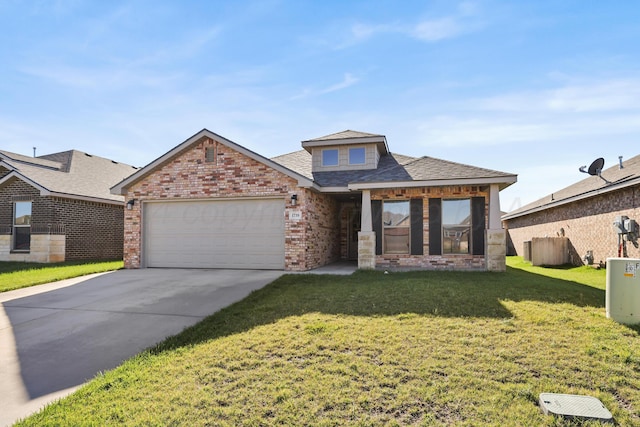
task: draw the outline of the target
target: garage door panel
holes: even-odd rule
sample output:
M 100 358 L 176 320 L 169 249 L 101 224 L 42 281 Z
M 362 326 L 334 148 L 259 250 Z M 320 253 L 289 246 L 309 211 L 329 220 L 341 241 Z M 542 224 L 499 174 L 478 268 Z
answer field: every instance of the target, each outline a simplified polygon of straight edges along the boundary
M 221 268 L 284 269 L 284 200 L 271 199 L 253 200 L 145 203 L 145 237 L 146 266 L 153 267 Z

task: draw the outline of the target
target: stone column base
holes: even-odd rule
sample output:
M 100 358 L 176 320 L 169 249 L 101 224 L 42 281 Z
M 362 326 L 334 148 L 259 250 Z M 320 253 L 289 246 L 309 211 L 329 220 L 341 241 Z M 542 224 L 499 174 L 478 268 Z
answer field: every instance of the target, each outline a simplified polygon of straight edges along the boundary
M 506 230 L 502 229 L 487 229 L 486 234 L 487 250 L 485 255 L 486 259 L 486 269 L 489 271 L 502 272 L 506 271 Z
M 376 265 L 375 256 L 375 251 L 376 239 L 375 232 L 362 232 L 362 231 L 358 233 L 358 269 L 375 269 Z

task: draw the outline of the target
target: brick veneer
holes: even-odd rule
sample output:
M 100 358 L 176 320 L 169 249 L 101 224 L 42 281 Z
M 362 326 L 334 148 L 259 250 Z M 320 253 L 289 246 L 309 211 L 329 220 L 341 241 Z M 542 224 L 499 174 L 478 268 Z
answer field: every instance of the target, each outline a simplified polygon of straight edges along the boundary
M 584 264 L 583 258 L 589 250 L 593 251 L 594 263 L 606 263 L 606 257 L 618 257 L 618 236 L 613 227 L 613 223 L 616 216 L 625 215 L 640 222 L 640 185 L 601 195 L 505 221 L 511 244 L 511 252 L 523 256 L 523 243 L 530 240 L 534 237 L 551 237 L 564 236 L 568 237 L 570 245 L 570 262 L 575 265 L 580 265 Z M 640 250 L 627 243 L 628 256 L 634 258 L 640 258 Z
M 371 200 L 407 200 L 413 198 L 423 198 L 423 255 L 395 254 L 376 255 L 376 268 L 408 268 L 460 270 L 486 270 L 485 256 L 475 255 L 458 255 L 450 254 L 434 256 L 429 254 L 429 217 L 428 198 L 441 198 L 445 199 L 464 198 L 483 196 L 488 204 L 489 193 L 476 186 L 448 186 L 444 187 L 429 187 L 402 189 L 371 190 Z M 485 215 L 488 210 L 485 206 Z M 484 219 L 488 224 L 488 218 Z
M 13 223 L 13 196 L 26 196 L 32 200 L 32 225 L 34 229 L 38 228 L 40 233 L 51 224 L 53 233 L 63 233 L 66 237 L 64 259 L 69 260 L 94 259 L 122 259 L 123 243 L 123 205 L 117 205 L 46 196 L 41 196 L 39 190 L 16 178 L 11 180 L 3 186 L 0 192 L 0 225 L 9 226 Z
M 203 137 L 128 188 L 125 200 L 137 200 L 132 210 L 125 210 L 124 241 L 124 259 L 126 268 L 139 268 L 143 266 L 142 243 L 143 222 L 142 211 L 145 201 L 159 200 L 235 198 L 246 197 L 282 197 L 285 201 L 285 270 L 302 271 L 323 265 L 339 258 L 339 247 L 338 204 L 331 197 L 298 187 L 298 181 L 211 138 Z M 303 217 L 299 220 L 291 220 L 291 211 L 300 211 Z M 215 153 L 211 162 L 206 159 L 207 147 Z M 290 199 L 295 194 L 298 198 L 296 207 L 291 206 Z

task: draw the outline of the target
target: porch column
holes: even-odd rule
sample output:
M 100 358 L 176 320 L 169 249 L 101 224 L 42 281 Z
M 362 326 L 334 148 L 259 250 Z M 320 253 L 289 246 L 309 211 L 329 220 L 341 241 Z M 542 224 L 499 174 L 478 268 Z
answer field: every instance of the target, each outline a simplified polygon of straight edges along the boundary
M 486 239 L 487 245 L 486 252 L 486 269 L 489 271 L 496 271 L 501 272 L 506 271 L 506 231 L 502 228 L 500 211 L 499 184 L 491 184 L 489 198 L 489 226 L 486 232 Z
M 361 218 L 361 230 L 358 234 L 358 269 L 375 269 L 375 250 L 376 238 L 372 226 L 371 200 L 370 195 L 370 190 L 363 190 L 362 193 Z
M 489 209 L 489 229 L 502 229 L 501 220 L 500 209 L 499 188 L 498 184 L 491 184 L 490 188 Z
M 370 190 L 363 190 L 362 193 L 361 223 L 361 231 L 366 232 L 373 232 L 372 223 L 371 203 L 370 194 Z

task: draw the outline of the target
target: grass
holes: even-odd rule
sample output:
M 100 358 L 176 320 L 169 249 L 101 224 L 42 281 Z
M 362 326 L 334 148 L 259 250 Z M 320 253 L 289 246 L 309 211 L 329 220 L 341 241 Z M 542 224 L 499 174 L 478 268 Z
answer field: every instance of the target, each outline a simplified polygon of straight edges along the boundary
M 123 263 L 120 259 L 115 261 L 69 261 L 61 263 L 46 264 L 38 263 L 8 262 L 0 262 L 0 292 L 8 291 L 41 284 L 72 278 L 94 273 L 104 272 L 123 268 Z
M 364 426 L 414 425 L 419 426 L 537 426 L 600 425 L 596 422 L 578 423 L 543 415 L 536 403 L 540 392 L 583 394 L 599 397 L 621 426 L 640 426 L 640 343 L 638 329 L 621 325 L 605 318 L 604 277 L 600 271 L 577 269 L 522 269 L 520 259 L 510 259 L 507 273 L 421 272 L 396 273 L 358 272 L 351 276 L 287 275 L 163 343 L 136 356 L 114 370 L 102 374 L 75 393 L 18 424 L 22 426 L 65 425 L 172 425 L 261 426 L 265 425 Z

